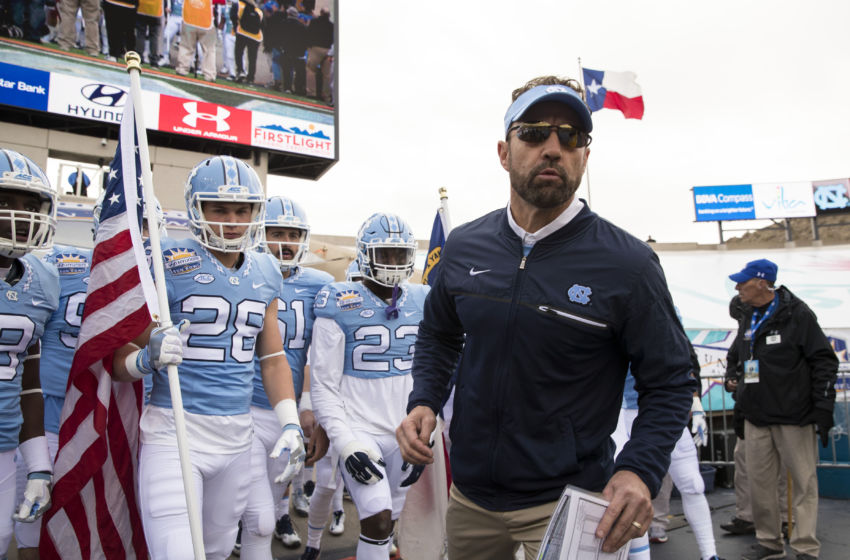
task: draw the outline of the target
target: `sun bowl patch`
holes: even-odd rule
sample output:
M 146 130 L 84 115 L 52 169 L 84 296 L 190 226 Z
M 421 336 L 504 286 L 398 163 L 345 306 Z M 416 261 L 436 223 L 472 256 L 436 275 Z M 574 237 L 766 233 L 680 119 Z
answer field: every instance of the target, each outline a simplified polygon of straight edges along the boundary
M 85 255 L 73 253 L 59 254 L 55 261 L 55 265 L 60 275 L 70 275 L 84 273 L 88 271 L 89 265 L 89 261 Z
M 340 310 L 345 311 L 356 309 L 361 307 L 363 302 L 363 297 L 355 290 L 345 290 L 337 293 L 335 296 L 337 306 Z
M 163 251 L 164 264 L 165 268 L 175 275 L 182 275 L 197 270 L 201 268 L 201 258 L 194 250 L 186 248 L 174 248 Z

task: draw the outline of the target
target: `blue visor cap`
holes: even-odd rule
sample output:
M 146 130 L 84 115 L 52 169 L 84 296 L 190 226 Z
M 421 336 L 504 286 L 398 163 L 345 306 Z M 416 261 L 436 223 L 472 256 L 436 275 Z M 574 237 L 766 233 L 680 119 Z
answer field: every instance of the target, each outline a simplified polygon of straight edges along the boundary
M 748 263 L 743 270 L 728 277 L 736 283 L 742 283 L 754 278 L 762 278 L 770 282 L 775 282 L 778 268 L 776 264 L 766 259 L 759 259 Z
M 591 132 L 593 127 L 590 111 L 578 92 L 567 86 L 559 85 L 541 85 L 534 87 L 520 95 L 509 107 L 504 118 L 505 132 L 506 136 L 512 123 L 520 119 L 527 110 L 537 103 L 545 101 L 552 101 L 564 103 L 574 110 L 580 119 L 581 127 L 585 132 Z

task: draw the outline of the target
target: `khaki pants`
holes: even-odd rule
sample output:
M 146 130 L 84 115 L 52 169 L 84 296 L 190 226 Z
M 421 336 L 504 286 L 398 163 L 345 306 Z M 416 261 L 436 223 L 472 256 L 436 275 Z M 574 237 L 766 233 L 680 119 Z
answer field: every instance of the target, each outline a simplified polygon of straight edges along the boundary
M 792 499 L 794 528 L 791 535 L 790 546 L 796 554 L 807 554 L 818 557 L 820 546 L 816 533 L 818 506 L 818 488 L 816 470 L 817 443 L 814 426 L 772 425 L 765 427 L 758 427 L 746 420 L 745 425 L 745 438 L 746 460 L 749 480 L 759 482 L 750 485 L 753 519 L 756 529 L 756 538 L 761 545 L 776 550 L 784 548 L 781 530 L 781 522 L 777 483 L 783 463 L 792 476 Z
M 85 49 L 87 54 L 91 56 L 98 56 L 100 49 L 100 26 L 101 10 L 99 0 L 63 0 L 56 5 L 61 18 L 57 39 L 60 47 L 67 50 L 75 47 L 76 37 L 76 16 L 78 8 L 81 8 L 85 26 Z
M 557 505 L 557 501 L 525 509 L 503 512 L 489 511 L 475 504 L 467 498 L 453 485 L 451 489 L 446 520 L 449 560 L 512 560 L 520 544 L 524 546 L 526 560 L 532 560 L 536 558 L 551 515 Z
M 201 51 L 199 58 L 200 62 L 198 69 L 206 81 L 215 81 L 216 75 L 216 45 L 217 35 L 215 27 L 203 29 L 183 23 L 176 72 L 180 75 L 187 75 L 195 56 L 196 43 L 200 43 Z
M 316 46 L 311 46 L 308 51 L 308 55 L 306 65 L 306 92 L 307 96 L 315 97 L 317 93 L 317 80 L 316 76 L 317 72 L 321 72 L 322 78 L 322 99 L 326 102 L 331 102 L 331 62 L 328 56 L 329 49 Z
M 747 469 L 745 441 L 741 439 L 737 439 L 734 451 L 734 459 L 735 467 L 734 482 L 736 501 L 736 510 L 735 517 L 745 521 L 753 522 L 753 518 Z M 787 522 L 788 518 L 787 505 L 787 470 L 784 465 L 780 465 L 777 487 L 780 512 L 782 522 Z

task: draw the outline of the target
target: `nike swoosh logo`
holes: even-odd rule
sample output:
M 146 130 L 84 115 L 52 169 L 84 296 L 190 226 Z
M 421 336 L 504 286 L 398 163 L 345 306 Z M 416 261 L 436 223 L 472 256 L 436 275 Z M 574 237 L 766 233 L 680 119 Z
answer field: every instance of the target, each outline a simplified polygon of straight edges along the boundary
M 32 301 L 32 305 L 37 306 L 39 306 L 46 303 L 46 302 L 41 300 L 37 300 L 33 299 Z
M 265 285 L 264 281 L 263 283 L 252 283 L 252 289 L 257 289 Z
M 293 290 L 296 292 L 294 293 L 298 294 L 307 291 L 307 290 L 308 289 L 304 288 L 299 289 L 297 288 Z
M 477 270 L 476 271 L 474 266 L 469 271 L 469 275 L 472 276 L 476 276 L 491 271 L 491 269 Z
M 405 317 L 410 317 L 410 316 L 415 314 L 416 312 L 417 311 L 413 311 L 409 312 L 404 312 Z

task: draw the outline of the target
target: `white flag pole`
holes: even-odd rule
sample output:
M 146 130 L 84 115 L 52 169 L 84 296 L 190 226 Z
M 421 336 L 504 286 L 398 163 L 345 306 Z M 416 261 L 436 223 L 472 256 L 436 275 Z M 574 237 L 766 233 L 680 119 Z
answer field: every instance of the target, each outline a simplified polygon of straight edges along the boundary
M 583 74 L 583 70 L 580 57 L 578 57 L 579 77 L 580 83 L 582 87 L 582 97 L 585 102 L 587 102 L 585 90 L 586 90 L 586 86 L 584 82 Z M 589 162 L 586 166 L 586 179 L 587 191 L 588 205 L 590 208 L 592 202 L 591 197 L 590 183 Z
M 172 326 L 165 284 L 159 228 L 155 222 L 157 214 L 152 178 L 141 94 L 140 76 L 141 70 L 141 59 L 138 53 L 131 51 L 126 53 L 125 58 L 130 79 L 130 94 L 134 102 L 136 133 L 137 131 L 143 185 L 144 201 L 148 218 L 148 230 L 157 296 L 159 307 L 159 316 L 154 318 L 162 328 Z M 195 560 L 201 560 L 205 558 L 202 529 L 197 498 L 192 476 L 182 399 L 177 366 L 169 365 L 167 369 L 184 488 Z
M 447 238 L 452 228 L 452 226 L 448 206 L 448 202 L 447 187 L 440 187 L 438 192 L 440 196 L 440 215 L 445 237 Z

